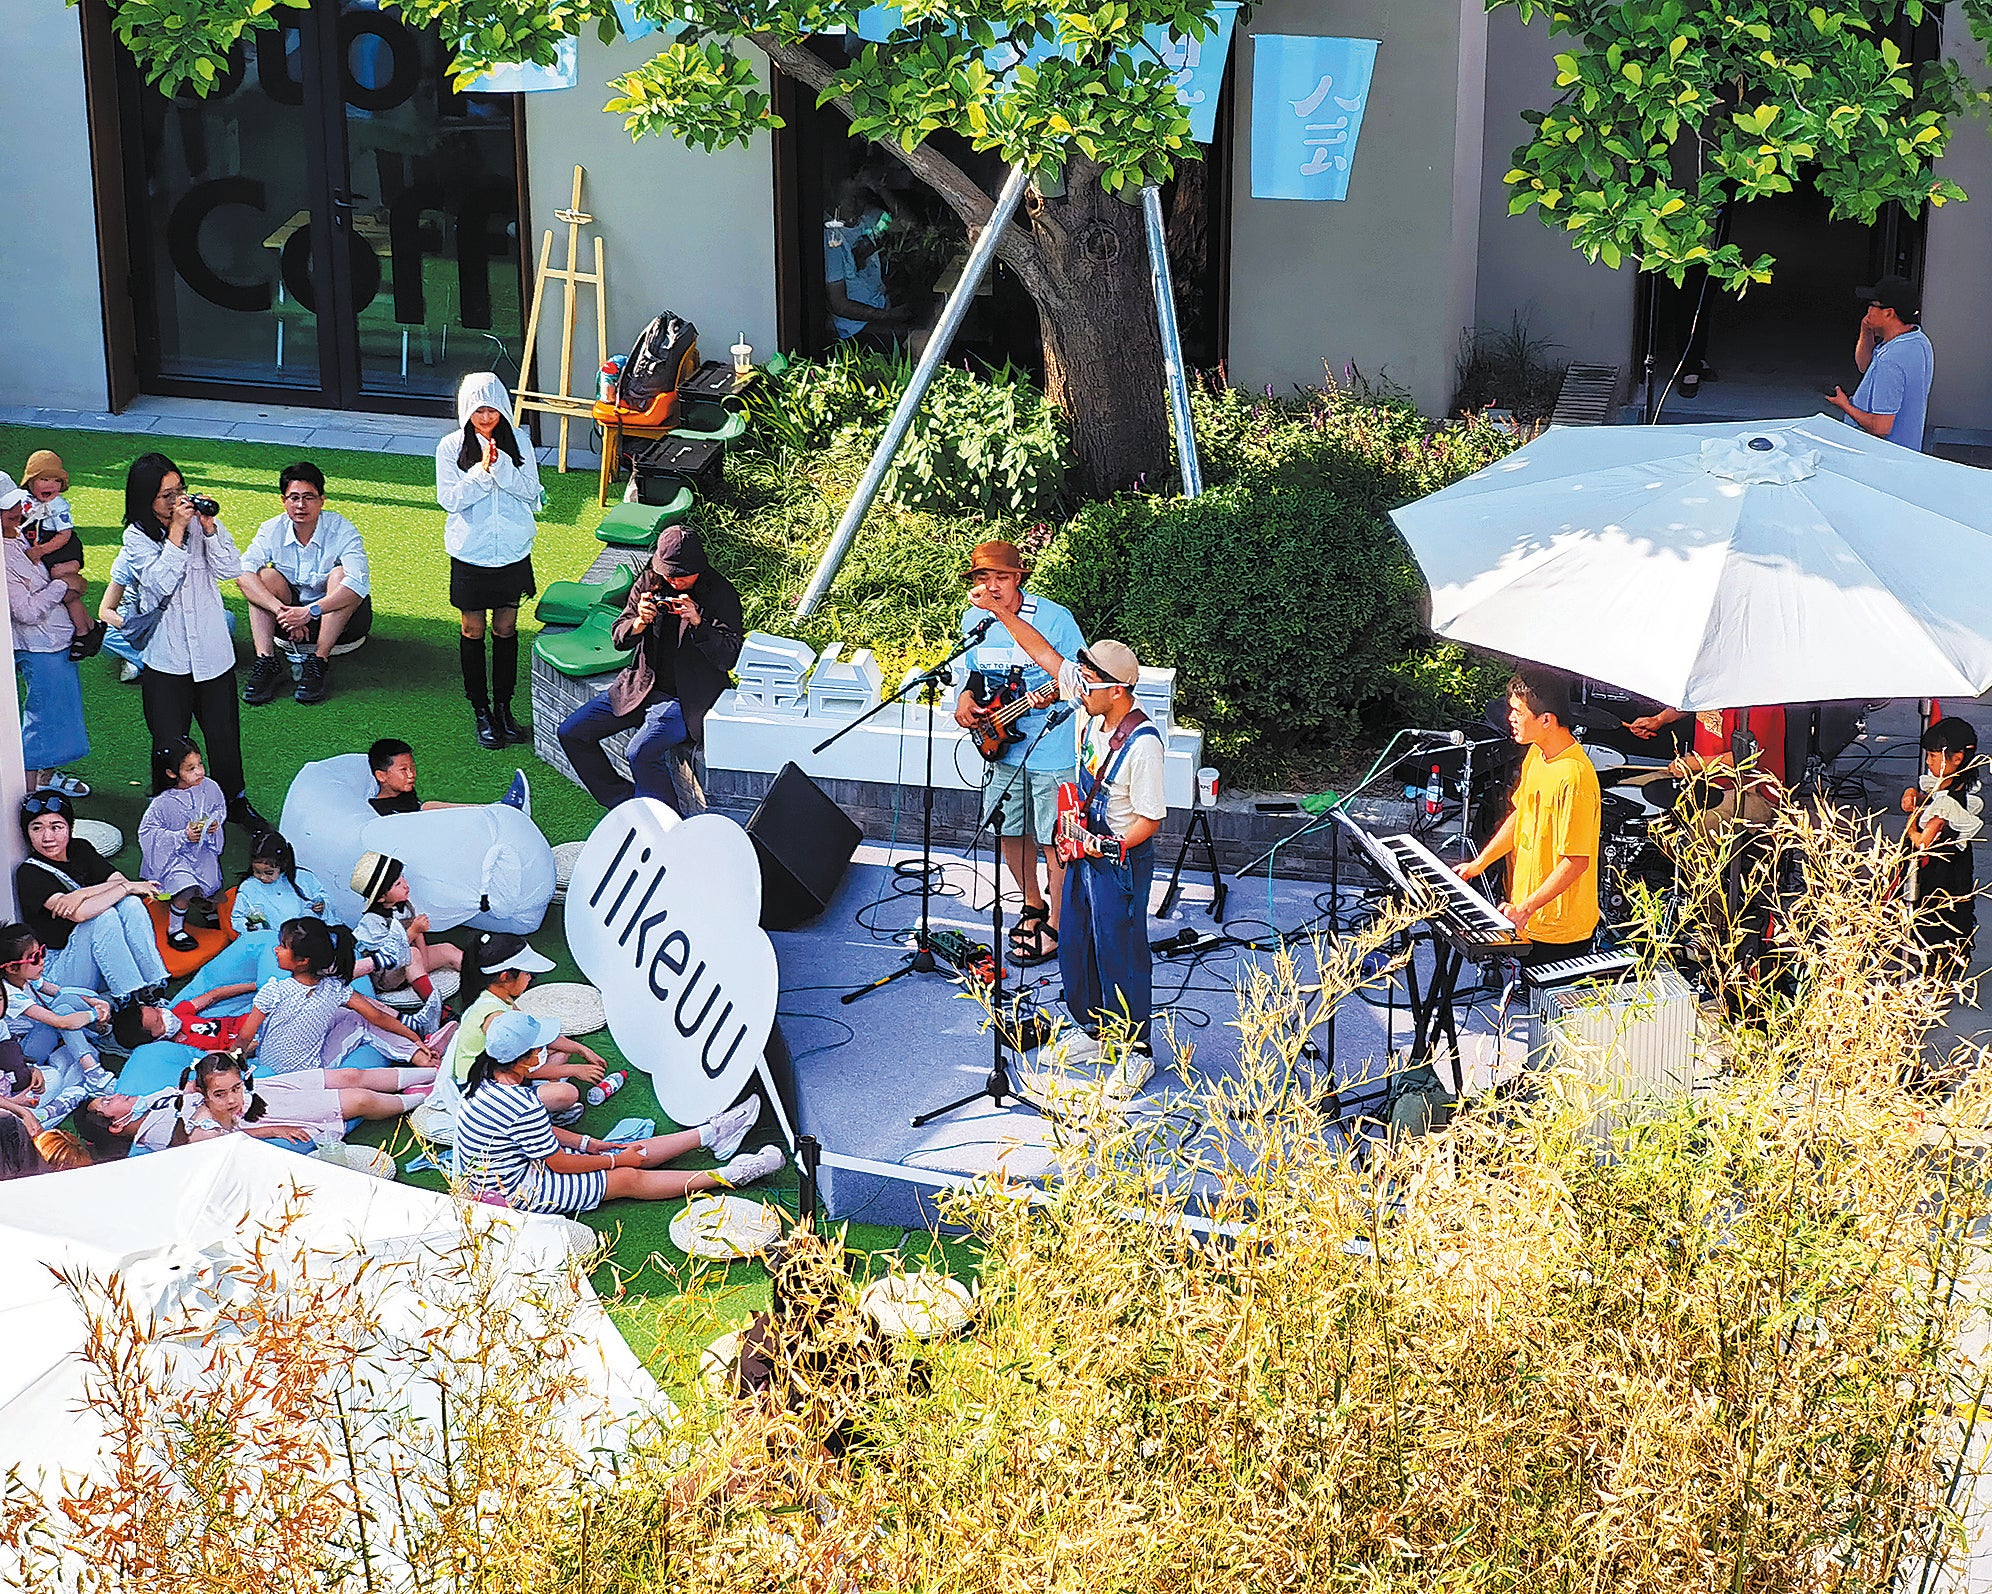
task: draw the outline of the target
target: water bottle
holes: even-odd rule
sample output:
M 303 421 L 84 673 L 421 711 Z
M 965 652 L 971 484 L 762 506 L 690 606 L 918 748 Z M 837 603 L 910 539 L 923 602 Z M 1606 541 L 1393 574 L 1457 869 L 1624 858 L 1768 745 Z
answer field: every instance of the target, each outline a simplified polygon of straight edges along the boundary
M 1441 812 L 1443 796 L 1439 765 L 1432 765 L 1424 792 L 1424 806 L 1427 815 L 1436 817 Z
M 617 368 L 613 363 L 605 362 L 601 366 L 598 381 L 598 400 L 607 403 L 613 399 L 617 375 Z

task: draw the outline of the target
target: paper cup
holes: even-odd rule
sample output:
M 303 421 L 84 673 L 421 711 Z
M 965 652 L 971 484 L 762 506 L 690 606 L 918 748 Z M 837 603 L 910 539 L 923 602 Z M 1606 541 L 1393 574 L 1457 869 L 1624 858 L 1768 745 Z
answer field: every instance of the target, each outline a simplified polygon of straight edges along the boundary
M 1211 766 L 1200 766 L 1196 773 L 1198 800 L 1201 805 L 1208 806 L 1215 804 L 1219 786 L 1219 770 Z

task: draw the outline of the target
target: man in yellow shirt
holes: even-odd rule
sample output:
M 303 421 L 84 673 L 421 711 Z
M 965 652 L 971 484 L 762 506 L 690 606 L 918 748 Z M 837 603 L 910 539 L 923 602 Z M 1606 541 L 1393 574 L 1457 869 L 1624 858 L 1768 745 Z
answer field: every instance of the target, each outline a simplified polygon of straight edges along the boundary
M 1588 756 L 1562 722 L 1554 706 L 1519 675 L 1508 686 L 1508 718 L 1512 738 L 1527 750 L 1508 817 L 1482 851 L 1458 872 L 1471 880 L 1504 857 L 1512 856 L 1508 891 L 1500 909 L 1530 941 L 1521 961 L 1535 964 L 1589 953 L 1599 921 L 1598 894 L 1601 815 L 1600 784 Z

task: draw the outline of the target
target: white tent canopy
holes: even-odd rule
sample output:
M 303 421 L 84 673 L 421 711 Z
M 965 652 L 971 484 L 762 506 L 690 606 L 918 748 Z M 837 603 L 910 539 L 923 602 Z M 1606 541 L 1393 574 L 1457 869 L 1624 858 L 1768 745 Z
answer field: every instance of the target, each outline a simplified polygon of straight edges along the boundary
M 1393 513 L 1432 589 L 1432 629 L 1448 639 L 1589 676 L 1687 710 L 1799 701 L 1977 696 L 1992 687 L 1992 484 L 1987 472 L 1922 455 L 1825 417 L 1698 426 L 1553 428 L 1503 460 Z
M 384 1336 L 406 1346 L 450 1319 L 424 1284 L 425 1269 L 387 1263 L 462 1253 L 468 1223 L 487 1240 L 506 1277 L 543 1280 L 567 1267 L 575 1227 L 558 1218 L 524 1216 L 356 1173 L 242 1136 L 230 1136 L 120 1162 L 8 1182 L 0 1235 L 0 1461 L 0 1475 L 18 1465 L 29 1478 L 48 1468 L 72 1474 L 99 1473 L 104 1431 L 82 1413 L 84 1315 L 51 1270 L 121 1278 L 142 1321 L 165 1310 L 191 1289 L 208 1288 L 244 1255 L 245 1235 L 292 1206 L 300 1213 L 282 1239 L 284 1254 L 309 1255 L 309 1266 L 358 1269 L 364 1260 Z M 585 1286 L 572 1367 L 585 1391 L 564 1414 L 584 1450 L 614 1429 L 669 1406 Z

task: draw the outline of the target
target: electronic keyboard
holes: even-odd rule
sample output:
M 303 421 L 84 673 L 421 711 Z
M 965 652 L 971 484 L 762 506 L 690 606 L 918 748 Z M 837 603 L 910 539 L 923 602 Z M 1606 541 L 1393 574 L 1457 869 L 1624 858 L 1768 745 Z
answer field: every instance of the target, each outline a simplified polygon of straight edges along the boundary
M 1436 900 L 1437 911 L 1427 921 L 1473 955 L 1482 956 L 1519 948 L 1527 944 L 1512 922 L 1484 895 L 1411 834 L 1377 838 L 1377 845 L 1392 858 L 1410 893 Z
M 1580 980 L 1617 980 L 1637 970 L 1639 960 L 1632 955 L 1621 952 L 1596 953 L 1529 966 L 1524 964 L 1521 972 L 1528 985 L 1539 988 L 1565 984 Z

